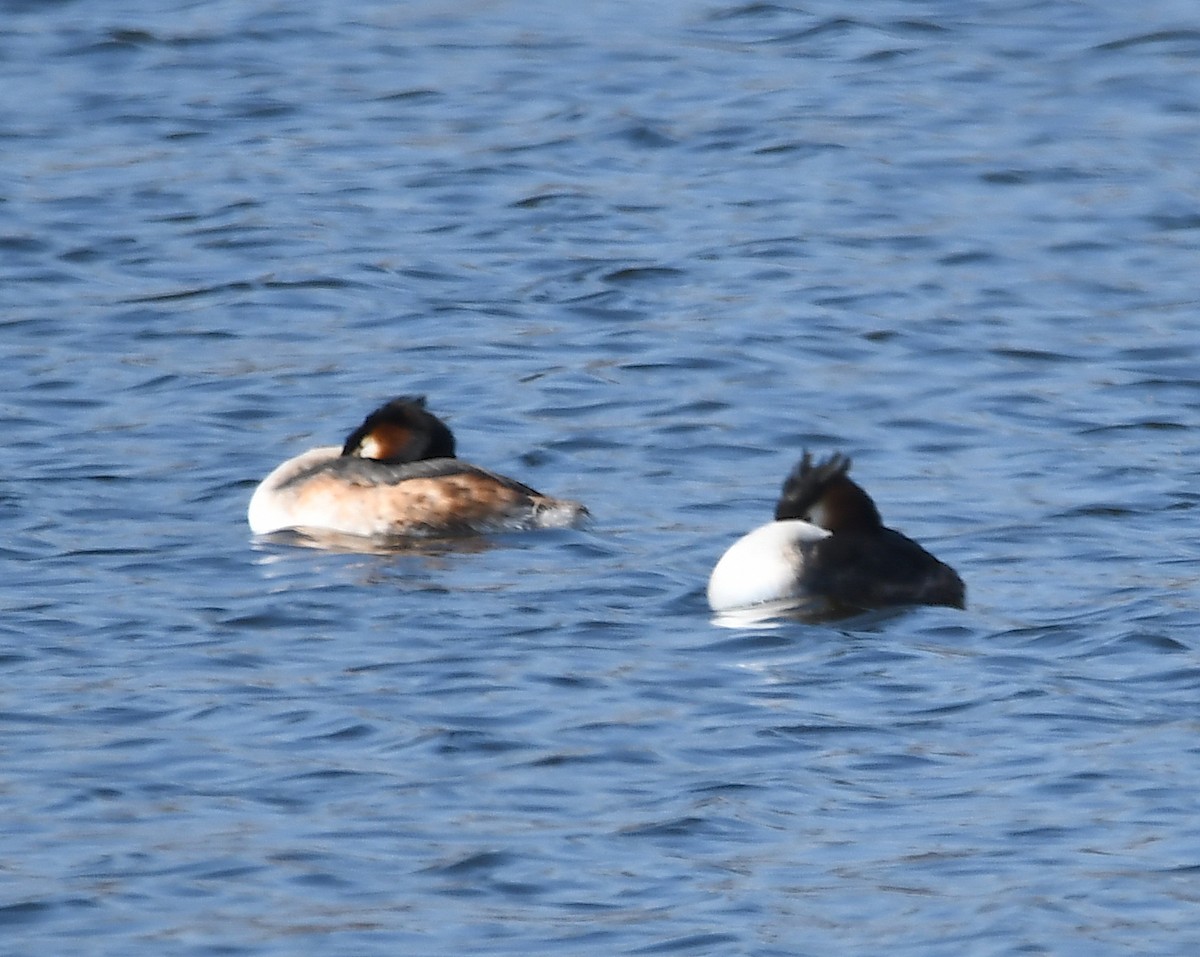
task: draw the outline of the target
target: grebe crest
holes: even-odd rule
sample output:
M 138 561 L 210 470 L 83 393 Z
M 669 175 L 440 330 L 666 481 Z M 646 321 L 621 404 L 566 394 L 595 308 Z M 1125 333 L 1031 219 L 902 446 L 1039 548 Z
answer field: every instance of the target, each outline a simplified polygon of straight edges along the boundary
M 437 458 L 455 458 L 455 439 L 449 428 L 438 418 L 427 410 L 425 396 L 398 396 L 370 413 L 364 420 L 347 438 L 341 454 L 391 463 L 405 463 Z
M 813 465 L 811 454 L 805 450 L 801 459 L 786 479 L 774 513 L 777 521 L 797 519 L 811 523 L 830 532 L 852 530 L 874 530 L 882 527 L 882 519 L 874 502 L 866 492 L 847 476 L 852 460 L 840 453 L 836 453 L 818 465 Z

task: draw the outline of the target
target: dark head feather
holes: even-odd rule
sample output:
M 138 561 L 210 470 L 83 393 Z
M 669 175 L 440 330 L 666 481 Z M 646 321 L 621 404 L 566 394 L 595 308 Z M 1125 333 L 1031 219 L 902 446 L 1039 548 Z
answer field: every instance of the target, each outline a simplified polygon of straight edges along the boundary
M 876 506 L 868 494 L 847 476 L 852 460 L 840 453 L 836 453 L 815 466 L 807 449 L 801 459 L 786 479 L 775 512 L 776 520 L 798 519 L 812 522 L 832 532 L 852 529 L 881 528 L 882 521 Z
M 453 458 L 455 454 L 455 442 L 452 432 L 438 417 L 427 411 L 425 396 L 406 395 L 396 397 L 369 414 L 358 428 L 348 436 L 342 450 L 342 455 L 355 455 L 395 463 L 413 462 L 438 458 Z

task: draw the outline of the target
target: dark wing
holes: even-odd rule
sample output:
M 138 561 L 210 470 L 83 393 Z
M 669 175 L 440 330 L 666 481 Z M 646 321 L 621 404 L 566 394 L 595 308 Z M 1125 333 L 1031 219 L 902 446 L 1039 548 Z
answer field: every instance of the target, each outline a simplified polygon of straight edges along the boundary
M 916 604 L 941 605 L 962 608 L 965 604 L 965 587 L 958 574 L 915 542 L 895 530 L 884 528 L 880 534 L 862 535 L 852 532 L 837 534 L 813 544 L 814 558 L 807 566 L 803 584 L 814 592 L 840 604 L 861 609 Z

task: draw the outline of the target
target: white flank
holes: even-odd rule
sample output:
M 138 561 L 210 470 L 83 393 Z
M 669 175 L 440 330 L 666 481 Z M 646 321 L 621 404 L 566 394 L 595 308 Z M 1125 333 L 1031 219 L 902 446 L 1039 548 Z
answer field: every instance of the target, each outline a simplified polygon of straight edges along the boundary
M 708 601 L 713 610 L 720 612 L 799 597 L 797 582 L 803 561 L 801 546 L 828 537 L 830 532 L 801 520 L 772 521 L 755 529 L 735 542 L 722 556 L 712 571 L 707 588 Z

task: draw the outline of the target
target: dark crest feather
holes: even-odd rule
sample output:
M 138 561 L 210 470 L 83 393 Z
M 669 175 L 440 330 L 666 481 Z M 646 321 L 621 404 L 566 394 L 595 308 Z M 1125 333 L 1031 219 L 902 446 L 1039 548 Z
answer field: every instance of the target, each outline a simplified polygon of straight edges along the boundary
M 369 414 L 359 426 L 347 437 L 342 450 L 343 455 L 353 455 L 366 437 L 382 425 L 394 425 L 410 432 L 413 438 L 398 460 L 411 462 L 434 458 L 453 458 L 455 454 L 455 442 L 452 432 L 439 418 L 426 409 L 426 397 L 422 395 L 401 395 L 392 399 Z
M 852 462 L 850 458 L 841 453 L 835 453 L 814 467 L 811 454 L 805 450 L 800 460 L 785 480 L 775 512 L 775 520 L 801 519 L 822 499 L 832 484 L 846 477 Z

